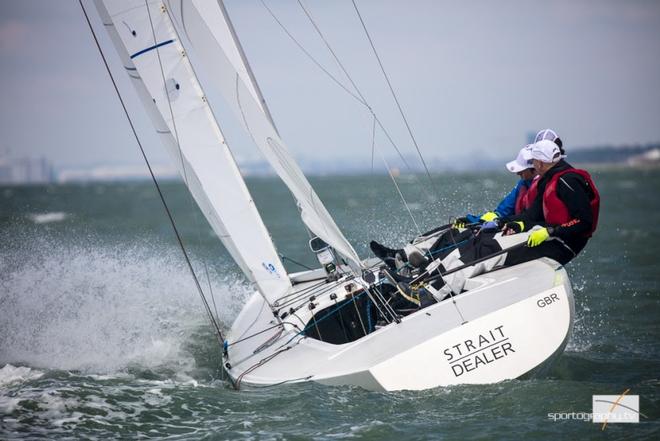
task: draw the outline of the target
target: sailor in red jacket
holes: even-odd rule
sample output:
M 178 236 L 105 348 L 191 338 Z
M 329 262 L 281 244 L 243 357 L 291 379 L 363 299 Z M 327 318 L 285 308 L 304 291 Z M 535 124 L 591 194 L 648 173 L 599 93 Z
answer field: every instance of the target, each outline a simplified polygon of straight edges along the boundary
M 531 154 L 534 167 L 540 176 L 534 183 L 535 198 L 528 209 L 510 219 L 503 231 L 504 236 L 529 231 L 527 236 L 518 238 L 501 236 L 489 227 L 483 226 L 479 234 L 473 236 L 467 243 L 447 251 L 425 268 L 429 274 L 436 270 L 443 275 L 456 267 L 464 267 L 426 285 L 419 292 L 420 298 L 429 294 L 439 302 L 449 295 L 461 293 L 467 279 L 502 266 L 511 266 L 547 256 L 563 265 L 574 258 L 584 247 L 597 227 L 600 198 L 594 182 L 586 171 L 574 168 L 564 160 L 559 145 L 549 140 L 542 140 L 533 144 Z M 526 246 L 517 248 L 516 243 L 527 241 Z M 469 266 L 464 265 L 476 261 L 480 262 Z M 507 253 L 501 253 L 502 249 L 507 249 Z
M 534 166 L 540 176 L 536 184 L 536 197 L 529 208 L 518 215 L 511 218 L 504 229 L 504 234 L 512 234 L 531 230 L 526 247 L 515 249 L 507 254 L 505 265 L 509 266 L 542 257 L 549 257 L 564 265 L 571 260 L 582 250 L 597 227 L 600 200 L 598 191 L 591 177 L 586 171 L 574 168 L 563 159 L 560 150 L 556 144 L 548 140 L 542 140 L 532 146 L 532 157 Z

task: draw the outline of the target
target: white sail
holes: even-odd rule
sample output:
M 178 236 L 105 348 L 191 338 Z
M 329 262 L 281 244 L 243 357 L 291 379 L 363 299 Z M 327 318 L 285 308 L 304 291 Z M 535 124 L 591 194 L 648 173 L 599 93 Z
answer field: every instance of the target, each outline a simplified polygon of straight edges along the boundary
M 221 45 L 223 51 L 255 100 L 259 103 L 262 111 L 270 117 L 269 112 L 258 86 L 247 63 L 242 48 L 239 43 L 231 22 L 228 18 L 221 0 L 186 1 L 186 2 L 167 0 L 164 2 L 171 12 L 171 16 L 182 33 L 191 41 L 189 30 L 195 31 L 194 27 L 189 29 L 190 8 L 195 7 L 209 28 L 213 30 L 213 34 Z M 219 7 L 222 13 L 217 14 Z
M 359 267 L 360 258 L 340 230 L 277 133 L 256 85 L 251 77 L 249 67 L 245 64 L 241 51 L 223 7 L 216 2 L 205 0 L 193 0 L 185 2 L 172 2 L 172 13 L 182 32 L 191 43 L 202 64 L 208 68 L 211 77 L 233 111 L 244 124 L 246 129 L 265 157 L 296 198 L 301 214 L 302 219 L 309 229 L 351 262 L 353 267 Z
M 217 123 L 168 14 L 161 1 L 127 0 L 96 0 L 96 6 L 137 92 L 161 139 L 177 164 L 191 193 L 213 229 L 242 270 L 269 302 L 281 297 L 291 286 L 285 270 Z

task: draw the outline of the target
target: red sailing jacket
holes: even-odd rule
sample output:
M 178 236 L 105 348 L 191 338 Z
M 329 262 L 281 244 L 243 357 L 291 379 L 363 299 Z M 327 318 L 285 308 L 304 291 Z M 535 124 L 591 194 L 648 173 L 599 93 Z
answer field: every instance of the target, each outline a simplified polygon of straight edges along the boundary
M 515 204 L 515 215 L 519 214 L 524 211 L 528 209 L 532 204 L 537 194 L 537 184 L 540 177 L 539 176 L 535 176 L 531 183 L 529 188 L 521 186 L 518 193 Z
M 543 196 L 543 214 L 547 224 L 552 225 L 568 226 L 568 224 L 575 221 L 571 216 L 565 204 L 561 201 L 557 195 L 557 187 L 560 177 L 568 173 L 574 173 L 582 176 L 592 191 L 593 195 L 590 204 L 593 220 L 591 230 L 583 235 L 586 237 L 590 237 L 596 229 L 598 221 L 600 198 L 599 193 L 589 173 L 584 170 L 571 168 L 560 172 L 552 176 L 551 180 L 547 184 Z

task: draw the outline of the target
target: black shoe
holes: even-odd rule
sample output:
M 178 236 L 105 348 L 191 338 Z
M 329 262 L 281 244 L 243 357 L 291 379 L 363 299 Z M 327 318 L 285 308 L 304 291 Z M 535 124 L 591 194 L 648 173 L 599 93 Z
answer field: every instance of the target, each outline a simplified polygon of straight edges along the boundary
M 427 260 L 420 252 L 414 251 L 415 252 L 411 252 L 408 256 L 408 261 L 413 267 L 418 268 L 423 268 L 427 266 L 428 262 Z
M 397 250 L 386 247 L 380 244 L 375 241 L 371 241 L 369 245 L 371 250 L 375 256 L 383 260 L 390 258 L 395 258 L 396 254 L 402 250 Z

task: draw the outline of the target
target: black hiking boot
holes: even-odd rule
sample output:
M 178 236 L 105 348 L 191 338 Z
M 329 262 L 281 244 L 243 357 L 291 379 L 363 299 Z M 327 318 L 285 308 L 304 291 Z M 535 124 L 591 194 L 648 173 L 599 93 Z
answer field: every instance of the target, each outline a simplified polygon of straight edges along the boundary
M 388 258 L 392 259 L 395 258 L 396 254 L 400 252 L 404 256 L 403 250 L 398 250 L 389 248 L 383 245 L 382 245 L 375 241 L 371 241 L 369 245 L 371 250 L 374 254 L 374 255 L 382 260 L 386 260 Z

